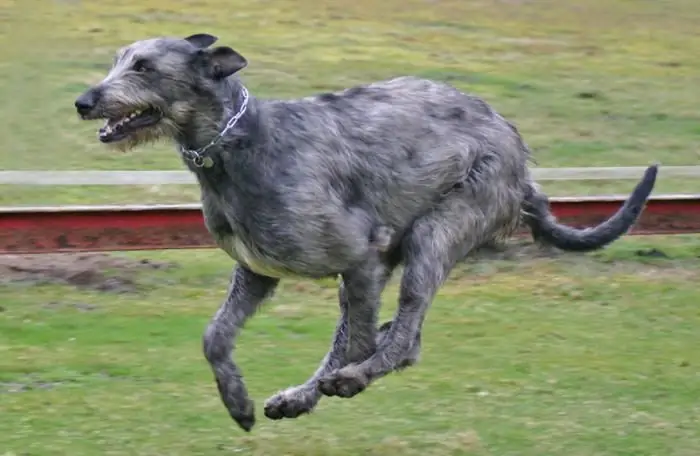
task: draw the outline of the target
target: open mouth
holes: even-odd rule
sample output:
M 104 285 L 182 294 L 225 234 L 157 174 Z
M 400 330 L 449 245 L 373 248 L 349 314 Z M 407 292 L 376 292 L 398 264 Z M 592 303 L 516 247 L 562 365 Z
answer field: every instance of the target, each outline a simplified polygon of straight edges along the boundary
M 117 118 L 112 118 L 108 119 L 103 127 L 99 131 L 99 140 L 104 143 L 120 141 L 138 130 L 155 125 L 162 119 L 162 114 L 154 108 L 150 108 L 140 111 L 135 111 L 123 117 Z

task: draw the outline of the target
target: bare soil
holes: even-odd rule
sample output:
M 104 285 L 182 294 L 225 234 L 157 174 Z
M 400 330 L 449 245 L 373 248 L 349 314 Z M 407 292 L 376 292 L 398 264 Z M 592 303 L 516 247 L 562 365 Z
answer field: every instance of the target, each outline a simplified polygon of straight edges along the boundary
M 67 284 L 82 288 L 115 293 L 125 293 L 138 291 L 135 279 L 137 273 L 144 270 L 158 270 L 174 267 L 174 264 L 151 261 L 146 259 L 138 260 L 102 253 L 78 253 L 73 254 L 11 255 L 0 255 L 0 284 L 23 283 L 35 284 L 54 283 Z
M 178 266 L 174 263 L 160 262 L 147 259 L 134 259 L 107 253 L 77 253 L 73 254 L 0 255 L 0 285 L 13 284 L 43 284 L 50 283 L 67 284 L 80 288 L 115 293 L 129 293 L 138 291 L 137 277 L 140 272 L 168 269 Z M 505 245 L 488 246 L 472 253 L 464 259 L 464 263 L 471 264 L 494 260 L 517 262 L 541 258 L 574 258 L 582 262 L 580 255 L 563 252 L 553 248 L 544 247 L 527 240 L 512 240 Z M 656 249 L 636 251 L 636 256 L 641 257 L 669 258 L 665 253 Z

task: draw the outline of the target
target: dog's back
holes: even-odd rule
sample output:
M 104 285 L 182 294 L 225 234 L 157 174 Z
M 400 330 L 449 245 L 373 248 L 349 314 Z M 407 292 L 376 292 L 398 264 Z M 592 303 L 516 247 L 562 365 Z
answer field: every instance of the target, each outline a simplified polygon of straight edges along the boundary
M 467 95 L 448 85 L 414 77 L 403 77 L 293 101 L 272 102 L 262 108 L 265 116 L 272 121 L 271 134 L 285 135 L 284 143 L 294 145 L 281 152 L 284 172 L 295 178 L 286 195 L 290 204 L 324 204 L 325 210 L 334 206 L 328 200 L 341 202 L 344 206 L 356 204 L 368 212 L 370 217 L 391 227 L 400 236 L 418 216 L 429 210 L 449 192 L 462 192 L 480 215 L 482 231 L 490 231 L 497 236 L 508 233 L 519 218 L 521 204 L 530 184 L 527 166 L 529 152 L 514 127 L 479 98 Z

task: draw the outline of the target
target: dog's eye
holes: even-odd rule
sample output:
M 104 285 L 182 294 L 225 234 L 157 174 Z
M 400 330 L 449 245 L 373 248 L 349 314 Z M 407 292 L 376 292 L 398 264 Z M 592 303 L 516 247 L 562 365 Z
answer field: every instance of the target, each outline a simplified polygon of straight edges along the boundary
M 133 66 L 133 69 L 138 72 L 143 73 L 151 71 L 151 68 L 146 60 L 143 59 L 136 61 Z

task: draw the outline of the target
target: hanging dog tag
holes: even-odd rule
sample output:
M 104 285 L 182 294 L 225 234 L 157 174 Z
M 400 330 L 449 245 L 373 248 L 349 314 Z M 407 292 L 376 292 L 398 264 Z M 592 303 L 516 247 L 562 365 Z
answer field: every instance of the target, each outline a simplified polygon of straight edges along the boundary
M 208 168 L 212 167 L 214 163 L 212 158 L 207 156 L 196 155 L 192 160 L 193 163 L 196 167 L 201 168 Z
M 212 158 L 207 156 L 206 156 L 202 158 L 202 167 L 207 168 L 209 168 L 213 166 L 214 162 Z

